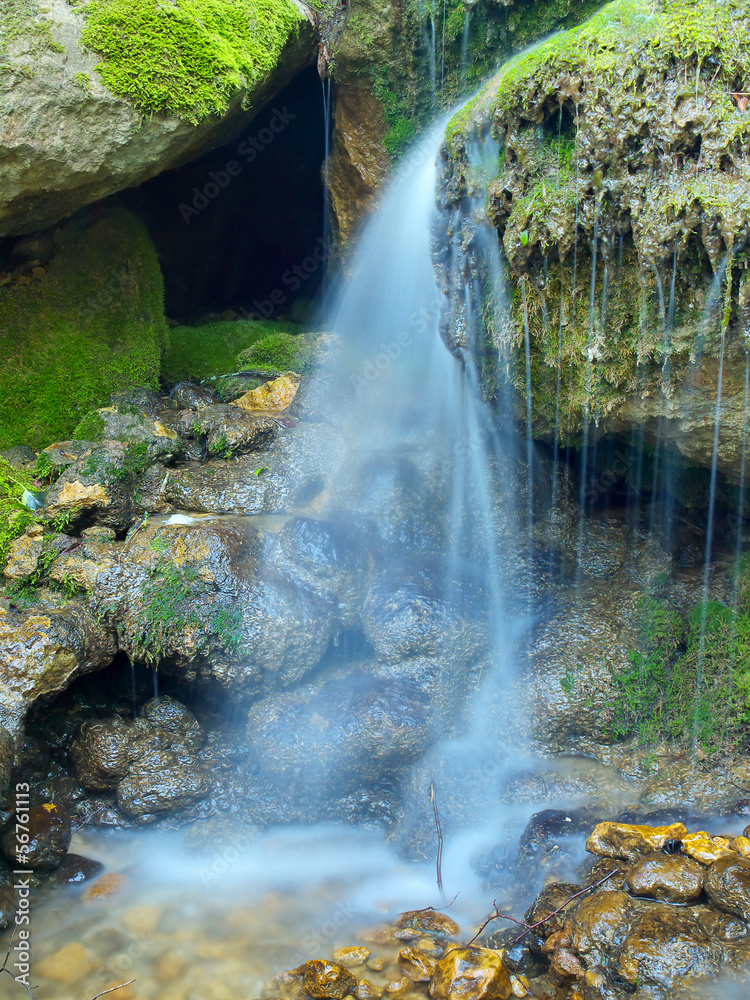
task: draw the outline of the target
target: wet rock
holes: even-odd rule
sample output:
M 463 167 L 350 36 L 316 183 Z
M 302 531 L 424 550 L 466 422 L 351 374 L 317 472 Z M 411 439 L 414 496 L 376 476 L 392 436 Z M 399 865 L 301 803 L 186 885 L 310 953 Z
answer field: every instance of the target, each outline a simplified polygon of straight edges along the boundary
M 294 372 L 287 372 L 279 377 L 245 393 L 229 405 L 240 407 L 247 410 L 256 411 L 283 411 L 291 404 L 299 388 L 302 378 Z
M 688 834 L 684 824 L 678 823 L 663 827 L 654 827 L 605 822 L 597 825 L 587 841 L 586 850 L 599 856 L 620 858 L 633 861 L 644 855 L 661 850 L 666 842 L 672 840 L 682 840 Z
M 547 809 L 532 815 L 519 840 L 519 851 L 523 860 L 531 861 L 550 848 L 557 849 L 561 840 L 567 837 L 574 836 L 590 829 L 592 824 L 601 820 L 601 810 L 584 808 L 579 810 L 563 810 Z
M 337 963 L 323 960 L 312 960 L 304 964 L 298 971 L 302 971 L 303 975 L 302 982 L 304 992 L 315 1000 L 342 1000 L 345 996 L 355 993 L 357 988 L 357 980 L 344 966 Z
M 150 415 L 155 415 L 164 405 L 162 398 L 158 393 L 148 387 L 133 387 L 113 392 L 110 398 L 110 405 L 116 409 L 136 408 Z
M 14 468 L 20 470 L 26 470 L 35 468 L 37 457 L 33 450 L 25 446 L 15 446 L 0 451 L 0 459 L 5 461 Z
M 89 608 L 75 601 L 67 601 L 31 610 L 0 610 L 0 727 L 4 727 L 14 740 L 19 739 L 26 708 L 39 698 L 59 694 L 74 679 L 84 674 L 102 669 L 110 664 L 116 652 L 115 637 Z
M 148 730 L 155 730 L 162 742 L 169 747 L 182 746 L 192 751 L 200 750 L 205 741 L 205 735 L 202 727 L 193 714 L 182 704 L 171 697 L 165 695 L 151 699 L 143 705 L 139 711 L 139 718 Z
M 437 1000 L 507 1000 L 513 994 L 509 974 L 499 954 L 493 951 L 477 947 L 457 947 L 449 950 L 437 964 L 435 974 L 429 986 L 430 996 Z
M 750 920 L 750 861 L 743 858 L 729 856 L 715 861 L 709 867 L 705 879 L 706 894 L 714 906 L 746 921 Z
M 548 938 L 562 931 L 567 915 L 562 910 L 572 897 L 581 892 L 582 886 L 574 883 L 557 882 L 546 886 L 538 896 L 524 916 L 524 922 L 528 925 L 535 925 L 534 930 L 529 932 L 528 939 L 530 951 L 538 956 L 545 954 L 543 950 Z
M 627 875 L 626 882 L 629 891 L 634 895 L 676 904 L 684 904 L 696 902 L 703 895 L 703 881 L 705 869 L 696 861 L 680 855 L 669 855 L 659 853 L 646 856 L 635 865 Z
M 604 964 L 606 958 L 622 945 L 628 932 L 627 914 L 629 902 L 627 893 L 608 890 L 605 885 L 605 890 L 583 898 L 576 907 L 571 929 L 570 942 L 576 954 L 585 958 L 587 965 L 592 966 Z
M 338 618 L 345 627 L 353 627 L 359 624 L 366 586 L 373 555 L 373 531 L 370 525 L 315 520 L 310 518 L 293 517 L 282 527 L 269 553 L 268 566 L 274 573 L 310 591 L 323 600 L 336 603 Z
M 429 700 L 418 685 L 406 678 L 393 680 L 382 679 L 366 668 L 350 668 L 345 675 L 323 679 L 280 695 L 274 695 L 257 703 L 250 709 L 246 731 L 252 757 L 265 772 L 284 782 L 289 794 L 306 797 L 316 791 L 376 780 L 393 767 L 403 765 L 421 756 L 438 735 Z
M 711 940 L 699 922 L 688 912 L 668 906 L 658 906 L 647 911 L 635 922 L 621 949 L 617 965 L 617 973 L 632 986 L 669 988 L 685 979 L 714 976 L 719 972 L 721 960 L 721 948 Z
M 344 965 L 348 968 L 352 968 L 364 965 L 371 953 L 369 949 L 363 946 L 347 946 L 349 947 L 338 948 L 334 950 L 333 955 L 334 960 L 338 963 Z
M 6 579 L 12 582 L 17 582 L 32 575 L 37 570 L 44 543 L 44 530 L 42 525 L 34 524 L 21 536 L 12 543 L 3 573 Z
M 101 423 L 101 430 L 98 436 L 101 440 L 116 440 L 126 443 L 133 449 L 137 448 L 136 453 L 140 462 L 160 460 L 168 463 L 181 453 L 182 447 L 176 432 L 157 418 L 146 412 L 127 406 L 102 408 L 93 412 Z
M 67 852 L 71 837 L 70 817 L 63 807 L 53 803 L 46 803 L 30 807 L 26 813 L 16 813 L 8 823 L 0 836 L 0 847 L 8 861 L 20 867 L 26 867 L 38 871 L 50 871 L 56 868 Z
M 696 769 L 689 760 L 674 761 L 662 767 L 645 781 L 642 792 L 642 800 L 653 807 L 688 806 L 706 815 L 727 814 L 732 812 L 737 803 L 738 789 L 750 787 L 750 762 L 741 758 L 734 766 L 719 767 L 706 771 Z
M 688 833 L 681 841 L 682 852 L 687 856 L 694 859 L 704 865 L 709 865 L 719 858 L 732 855 L 734 851 L 731 839 L 712 835 L 703 831 L 692 833 Z
M 358 980 L 355 994 L 358 1000 L 379 1000 L 383 995 L 384 991 L 382 987 L 376 985 L 365 979 Z
M 6 883 L 0 885 L 0 930 L 6 929 L 14 920 L 18 905 L 18 897 L 16 891 L 12 885 Z
M 57 886 L 63 886 L 78 885 L 98 877 L 104 871 L 104 865 L 100 862 L 72 853 L 67 853 L 51 877 L 50 882 Z
M 117 804 L 128 815 L 141 818 L 164 812 L 177 812 L 206 797 L 210 792 L 212 785 L 209 774 L 202 766 L 179 764 L 168 754 L 155 762 L 158 766 L 140 768 L 137 763 L 117 787 Z
M 247 413 L 237 407 L 226 404 L 218 404 L 205 407 L 197 412 L 193 420 L 193 434 L 205 436 L 209 454 L 218 454 L 255 452 L 269 447 L 277 435 L 279 428 L 275 420 L 270 418 Z
M 613 674 L 630 668 L 629 651 L 638 648 L 639 637 L 632 624 L 635 595 L 616 591 L 610 594 L 581 597 L 540 625 L 529 637 L 519 658 L 522 669 L 519 687 L 522 709 L 530 717 L 533 733 L 557 750 L 565 749 L 573 736 L 589 737 L 603 743 L 611 742 L 611 728 L 614 706 L 618 697 Z
M 45 957 L 36 963 L 36 974 L 54 982 L 72 985 L 79 982 L 88 976 L 99 967 L 95 958 L 81 943 L 73 941 L 65 945 L 57 951 Z
M 70 465 L 48 492 L 44 514 L 48 519 L 65 518 L 74 525 L 81 526 L 94 522 L 114 529 L 119 532 L 125 530 L 143 511 L 133 498 L 134 480 L 130 473 L 127 462 L 127 446 L 120 441 L 104 441 L 91 447 L 89 451 Z
M 417 910 L 415 911 L 406 911 L 398 915 L 395 923 L 397 927 L 417 932 L 446 937 L 454 937 L 460 935 L 460 926 L 448 916 L 438 911 L 430 910 Z
M 434 657 L 464 664 L 475 662 L 486 648 L 485 606 L 481 595 L 466 582 L 452 588 L 451 581 L 438 566 L 423 565 L 411 570 L 395 567 L 385 570 L 373 580 L 363 607 L 362 617 L 366 635 L 381 659 L 388 663 L 395 663 L 413 657 Z
M 208 406 L 216 402 L 216 397 L 211 391 L 203 387 L 187 382 L 181 382 L 172 389 L 169 396 L 169 403 L 172 408 L 198 410 L 203 407 Z
M 413 982 L 428 982 L 432 979 L 436 969 L 436 962 L 419 949 L 415 948 L 405 948 L 399 952 L 398 962 L 406 977 Z
M 130 767 L 130 757 L 131 747 L 141 731 L 128 719 L 114 719 L 88 720 L 81 725 L 81 730 L 70 751 L 70 755 L 82 786 L 92 792 L 113 791 L 127 774 Z

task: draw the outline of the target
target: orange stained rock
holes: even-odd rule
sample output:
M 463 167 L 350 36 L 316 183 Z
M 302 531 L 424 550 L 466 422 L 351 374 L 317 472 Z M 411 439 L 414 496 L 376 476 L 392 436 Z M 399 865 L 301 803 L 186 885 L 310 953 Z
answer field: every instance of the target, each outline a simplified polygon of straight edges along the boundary
M 333 955 L 334 960 L 344 965 L 348 968 L 355 967 L 363 965 L 371 954 L 370 949 L 363 946 L 349 946 L 339 948 L 334 950 Z
M 79 942 L 71 942 L 54 953 L 35 963 L 34 974 L 55 981 L 71 984 L 81 982 L 96 969 L 97 965 L 88 951 Z
M 120 892 L 127 882 L 126 877 L 121 873 L 108 873 L 101 876 L 90 885 L 83 894 L 82 898 L 83 902 L 88 903 L 110 898 Z
M 460 926 L 447 915 L 434 910 L 405 911 L 399 915 L 395 924 L 400 928 L 406 928 L 436 934 L 451 936 L 457 936 L 460 932 Z
M 435 973 L 436 962 L 417 948 L 404 948 L 399 954 L 398 959 L 399 965 L 407 977 L 414 982 L 429 982 Z
M 744 836 L 735 837 L 731 842 L 731 849 L 744 858 L 750 858 L 750 838 Z
M 727 856 L 733 853 L 730 839 L 723 837 L 714 837 L 704 831 L 687 834 L 682 838 L 682 849 L 684 854 L 704 864 L 710 864 L 719 858 Z
M 301 376 L 293 372 L 287 372 L 277 378 L 243 394 L 231 404 L 252 411 L 280 411 L 285 409 L 290 405 L 297 393 L 301 382 Z
M 498 952 L 478 947 L 469 946 L 451 948 L 437 964 L 434 976 L 429 987 L 429 994 L 436 1000 L 508 1000 L 513 995 L 509 974 Z
M 375 985 L 365 978 L 358 981 L 355 993 L 357 1000 L 379 1000 L 383 995 L 383 988 Z
M 596 855 L 634 860 L 641 855 L 660 850 L 668 840 L 683 840 L 687 833 L 686 827 L 680 822 L 666 826 L 656 827 L 609 822 L 604 822 L 597 825 L 587 840 L 586 850 Z

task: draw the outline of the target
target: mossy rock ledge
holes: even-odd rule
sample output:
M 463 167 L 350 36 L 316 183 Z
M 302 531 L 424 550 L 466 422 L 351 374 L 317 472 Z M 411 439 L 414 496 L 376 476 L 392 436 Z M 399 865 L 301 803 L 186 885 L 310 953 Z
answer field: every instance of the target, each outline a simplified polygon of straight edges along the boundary
M 7 0 L 0 15 L 0 108 L 5 126 L 0 134 L 0 236 L 24 234 L 46 228 L 92 202 L 141 182 L 235 139 L 257 113 L 296 73 L 313 62 L 316 48 L 314 27 L 294 0 L 52 0 Z
M 449 123 L 441 156 L 441 196 L 445 235 L 435 264 L 450 301 L 443 325 L 443 338 L 454 353 L 472 352 L 479 364 L 487 397 L 498 395 L 501 384 L 512 384 L 519 420 L 525 418 L 524 312 L 528 317 L 534 436 L 579 444 L 588 422 L 591 442 L 600 434 L 628 432 L 634 423 L 644 425 L 647 445 L 659 439 L 697 465 L 711 465 L 719 375 L 722 381 L 718 466 L 731 479 L 738 481 L 745 419 L 745 372 L 750 330 L 750 282 L 748 278 L 748 224 L 750 220 L 750 110 L 743 95 L 750 80 L 750 51 L 743 42 L 750 27 L 747 5 L 733 1 L 615 0 L 580 27 L 561 33 L 513 60 Z M 507 290 L 499 304 L 493 289 L 493 256 L 500 240 Z M 476 331 L 466 321 L 471 312 L 483 318 Z

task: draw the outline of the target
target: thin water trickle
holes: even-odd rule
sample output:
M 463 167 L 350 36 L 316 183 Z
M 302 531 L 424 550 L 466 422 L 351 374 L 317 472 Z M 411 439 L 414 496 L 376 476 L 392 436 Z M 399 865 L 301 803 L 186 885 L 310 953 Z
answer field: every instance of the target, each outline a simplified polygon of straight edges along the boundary
M 323 213 L 322 236 L 324 248 L 330 248 L 331 244 L 330 196 L 329 179 L 331 119 L 332 111 L 331 80 L 330 75 L 321 80 L 324 134 L 323 187 Z M 327 297 L 328 289 L 327 269 L 324 269 L 321 290 L 321 298 L 324 303 Z
M 461 52 L 461 81 L 465 87 L 468 78 L 469 58 L 470 28 L 470 8 L 467 6 L 465 10 Z

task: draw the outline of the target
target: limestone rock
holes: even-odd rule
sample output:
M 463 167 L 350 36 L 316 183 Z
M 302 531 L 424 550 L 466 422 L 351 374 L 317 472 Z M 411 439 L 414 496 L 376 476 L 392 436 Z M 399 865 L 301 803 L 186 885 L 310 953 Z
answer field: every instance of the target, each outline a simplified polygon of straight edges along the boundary
M 15 814 L 9 821 L 0 838 L 0 846 L 7 860 L 17 867 L 27 867 L 36 871 L 50 871 L 58 865 L 66 854 L 71 840 L 71 828 L 70 817 L 63 806 L 52 803 L 45 803 L 28 809 L 28 822 L 23 822 L 28 834 L 28 842 L 20 844 L 16 827 L 17 822 L 22 822 Z
M 278 424 L 271 418 L 246 413 L 240 408 L 223 404 L 208 405 L 196 412 L 193 423 L 193 434 L 205 436 L 209 454 L 240 453 L 259 451 L 270 446 L 278 432 Z
M 62 0 L 51 0 L 44 16 L 53 44 L 40 54 L 34 50 L 31 40 L 19 39 L 0 85 L 4 127 L 0 135 L 0 188 L 4 192 L 0 216 L 0 235 L 34 232 L 53 224 L 78 209 L 202 155 L 241 134 L 255 112 L 297 72 L 313 61 L 314 30 L 301 13 L 299 38 L 290 37 L 275 69 L 261 76 L 251 90 L 239 89 L 232 95 L 225 115 L 207 117 L 198 126 L 165 114 L 144 115 L 125 99 L 113 95 L 104 87 L 96 70 L 101 57 L 84 49 L 80 40 L 83 23 L 81 11 Z
M 657 853 L 646 856 L 635 865 L 627 875 L 626 882 L 629 891 L 635 896 L 645 897 L 675 904 L 686 904 L 696 902 L 703 894 L 704 867 L 689 857 Z
M 716 860 L 710 865 L 705 880 L 706 893 L 713 904 L 722 910 L 746 921 L 750 920 L 750 860 L 730 856 Z
M 427 934 L 451 937 L 460 935 L 460 926 L 451 918 L 437 910 L 418 910 L 416 911 L 406 911 L 398 915 L 396 922 L 397 927 Z
M 687 857 L 692 858 L 704 865 L 709 865 L 720 858 L 733 855 L 734 851 L 733 842 L 726 838 L 718 836 L 713 836 L 703 831 L 686 834 L 682 842 L 682 851 Z
M 32 525 L 26 532 L 12 543 L 8 556 L 8 560 L 2 574 L 11 582 L 16 582 L 32 575 L 37 569 L 43 546 L 43 529 L 41 525 Z
M 625 982 L 642 987 L 668 988 L 684 979 L 714 976 L 720 971 L 721 948 L 711 940 L 695 917 L 685 911 L 665 905 L 646 911 L 633 926 L 621 949 L 616 969 Z
M 245 393 L 229 405 L 237 406 L 247 410 L 272 411 L 283 411 L 292 403 L 301 383 L 301 377 L 293 372 L 287 372 L 277 378 Z
M 429 986 L 430 996 L 437 1000 L 507 1000 L 513 994 L 509 974 L 499 954 L 488 949 L 471 946 L 451 948 L 437 964 L 435 974 Z
M 668 826 L 659 827 L 641 826 L 621 823 L 605 822 L 597 825 L 587 841 L 586 850 L 596 855 L 634 860 L 641 856 L 658 851 L 670 840 L 682 840 L 688 833 L 683 823 L 675 823 Z
M 345 996 L 355 993 L 357 986 L 357 980 L 344 966 L 337 963 L 324 960 L 311 960 L 300 967 L 303 977 L 302 982 L 305 993 L 315 1000 L 342 1000 Z

